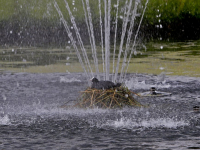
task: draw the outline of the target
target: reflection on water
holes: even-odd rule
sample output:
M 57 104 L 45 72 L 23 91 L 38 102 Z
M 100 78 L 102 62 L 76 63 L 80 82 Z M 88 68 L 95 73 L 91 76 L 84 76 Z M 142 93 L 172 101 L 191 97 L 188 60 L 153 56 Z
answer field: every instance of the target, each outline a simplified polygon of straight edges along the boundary
M 200 41 L 192 41 L 188 42 L 164 43 L 148 43 L 145 48 L 143 47 L 138 47 L 138 54 L 133 57 L 130 64 L 128 72 L 132 73 L 133 72 L 140 73 L 159 74 L 165 72 L 166 74 L 175 75 L 200 76 L 200 69 L 196 66 L 200 66 Z M 73 49 L 69 47 L 57 49 L 33 48 L 18 48 L 14 47 L 12 48 L 0 49 L 0 71 L 26 72 L 38 73 L 59 72 L 83 72 L 81 67 L 78 61 L 76 54 Z M 92 56 L 91 52 L 90 47 L 87 47 L 87 51 L 88 57 L 92 60 Z M 101 48 L 97 48 L 99 49 L 98 57 L 101 58 Z M 102 70 L 102 65 L 99 65 L 101 72 Z

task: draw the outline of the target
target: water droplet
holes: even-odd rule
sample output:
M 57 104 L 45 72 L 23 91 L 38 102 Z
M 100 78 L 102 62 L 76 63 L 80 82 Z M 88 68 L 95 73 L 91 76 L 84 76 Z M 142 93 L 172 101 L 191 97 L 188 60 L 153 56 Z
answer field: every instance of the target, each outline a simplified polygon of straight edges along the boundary
M 161 67 L 158 69 L 163 70 L 164 70 L 164 67 Z
M 145 50 L 146 52 L 147 48 L 143 43 L 142 46 Z
M 117 7 L 119 6 L 116 4 L 114 4 L 115 9 Z
M 66 46 L 66 49 L 70 49 L 70 46 Z
M 70 74 L 71 73 L 67 70 L 66 69 L 66 73 Z
M 71 63 L 66 63 L 66 66 L 69 66 L 70 64 Z
M 160 28 L 163 28 L 162 24 L 160 24 Z
M 4 101 L 8 98 L 3 94 L 2 96 Z

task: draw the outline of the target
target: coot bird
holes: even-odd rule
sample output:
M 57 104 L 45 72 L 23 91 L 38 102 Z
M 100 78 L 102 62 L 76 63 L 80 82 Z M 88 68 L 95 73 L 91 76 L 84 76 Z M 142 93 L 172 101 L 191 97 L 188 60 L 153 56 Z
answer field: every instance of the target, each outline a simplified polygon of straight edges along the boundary
M 109 89 L 119 87 L 121 86 L 121 83 L 114 84 L 113 82 L 109 81 L 100 81 L 96 78 L 92 78 L 91 82 L 92 80 L 92 83 L 91 88 L 100 89 Z

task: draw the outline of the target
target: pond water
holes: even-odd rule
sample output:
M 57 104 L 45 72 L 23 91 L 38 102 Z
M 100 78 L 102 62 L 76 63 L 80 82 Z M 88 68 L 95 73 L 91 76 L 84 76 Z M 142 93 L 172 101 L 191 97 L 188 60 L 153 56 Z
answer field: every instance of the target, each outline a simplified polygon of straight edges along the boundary
M 187 42 L 182 42 L 148 43 L 142 46 L 137 47 L 137 55 L 133 57 L 129 65 L 128 72 L 131 73 L 138 73 L 159 74 L 163 72 L 170 75 L 179 75 L 199 77 L 200 75 L 200 69 L 196 66 L 200 66 L 200 41 L 189 41 Z M 32 48 L 16 47 L 11 47 L 7 48 L 0 48 L 0 71 L 3 72 L 7 71 L 18 72 L 42 73 L 65 72 L 83 72 L 83 70 L 78 62 L 76 54 L 72 47 L 60 48 L 61 49 L 55 48 L 48 49 L 42 48 L 38 48 L 30 47 Z M 101 57 L 101 47 L 98 48 L 99 67 L 102 72 Z M 92 58 L 91 49 L 86 46 L 87 54 L 89 58 Z M 112 64 L 111 69 L 112 71 Z
M 198 68 L 199 64 L 199 48 L 198 41 L 190 41 L 192 42 L 166 44 L 162 43 L 153 45 L 149 43 L 147 51 L 143 49 L 138 51 L 139 55 L 132 60 L 126 80 L 126 84 L 128 88 L 137 93 L 149 91 L 150 87 L 156 87 L 157 90 L 172 93 L 172 96 L 160 97 L 136 97 L 138 101 L 148 107 L 140 108 L 106 109 L 92 109 L 64 108 L 61 106 L 74 104 L 78 99 L 80 91 L 85 90 L 88 86 L 87 78 L 80 71 L 75 55 L 70 49 L 53 49 L 47 50 L 36 48 L 9 48 L 0 50 L 1 55 L 0 94 L 0 149 L 88 149 L 128 149 L 178 149 L 200 149 L 200 112 L 193 112 L 193 106 L 200 106 L 200 97 L 199 93 L 200 81 L 199 75 L 200 71 Z
M 70 73 L 72 74 L 60 73 L 34 74 L 29 73 L 5 73 L 0 76 L 0 107 L 0 148 L 3 149 L 116 149 L 194 149 L 200 149 L 200 113 L 193 111 L 193 106 L 200 105 L 200 97 L 199 93 L 200 79 L 195 77 L 173 76 L 138 74 L 128 74 L 126 83 L 129 88 L 137 93 L 147 91 L 153 86 L 160 91 L 173 93 L 171 96 L 163 97 L 137 97 L 137 100 L 149 107 L 139 108 L 107 109 L 87 109 L 89 110 L 75 108 L 73 109 L 62 108 L 63 105 L 70 105 L 77 101 L 80 91 L 84 90 L 88 85 L 86 79 L 82 73 Z

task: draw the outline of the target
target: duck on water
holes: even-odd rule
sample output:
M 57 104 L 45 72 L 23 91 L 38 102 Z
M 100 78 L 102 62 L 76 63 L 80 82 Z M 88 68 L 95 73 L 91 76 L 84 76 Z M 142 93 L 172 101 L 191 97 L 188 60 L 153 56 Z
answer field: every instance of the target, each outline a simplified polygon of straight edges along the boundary
M 96 78 L 94 77 L 91 79 L 92 83 L 91 88 L 100 89 L 107 89 L 116 88 L 121 86 L 121 83 L 114 84 L 113 82 L 109 81 L 100 81 Z

